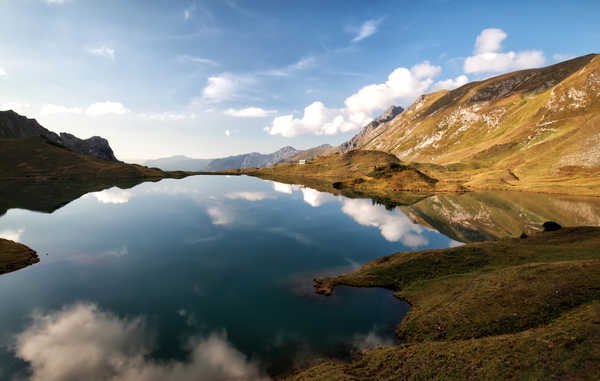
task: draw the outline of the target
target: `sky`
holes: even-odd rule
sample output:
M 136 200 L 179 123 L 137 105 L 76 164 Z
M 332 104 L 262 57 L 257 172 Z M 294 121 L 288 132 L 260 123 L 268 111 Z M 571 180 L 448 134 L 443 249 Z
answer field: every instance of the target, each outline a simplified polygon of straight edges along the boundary
M 562 1 L 453 1 L 449 0 L 385 1 L 176 0 L 0 0 L 0 110 L 12 109 L 37 120 L 48 129 L 58 132 L 70 132 L 82 138 L 98 135 L 108 139 L 118 159 L 136 161 L 180 154 L 197 158 L 211 158 L 256 151 L 268 153 L 287 145 L 303 149 L 326 143 L 337 145 L 351 137 L 363 126 L 391 105 L 409 106 L 420 94 L 457 87 L 471 81 L 514 70 L 544 66 L 589 53 L 600 53 L 599 0 Z

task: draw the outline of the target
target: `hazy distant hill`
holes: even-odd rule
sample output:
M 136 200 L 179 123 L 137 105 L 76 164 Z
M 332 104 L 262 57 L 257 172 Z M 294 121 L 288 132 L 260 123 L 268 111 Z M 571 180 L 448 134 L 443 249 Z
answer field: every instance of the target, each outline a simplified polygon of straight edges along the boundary
M 255 152 L 215 159 L 195 159 L 184 156 L 175 156 L 146 161 L 144 164 L 151 167 L 157 167 L 166 170 L 182 170 L 205 171 L 217 171 L 229 169 L 244 168 L 260 168 L 270 166 L 285 160 L 302 152 L 290 146 L 286 146 L 275 152 L 268 154 L 263 154 Z
M 34 119 L 30 119 L 11 110 L 7 111 L 0 111 L 0 139 L 15 139 L 38 136 L 42 136 L 50 141 L 63 146 L 75 152 L 96 157 L 102 159 L 112 161 L 118 161 L 115 156 L 107 140 L 99 136 L 95 136 L 84 140 L 70 134 L 64 132 L 59 135 L 43 127 Z

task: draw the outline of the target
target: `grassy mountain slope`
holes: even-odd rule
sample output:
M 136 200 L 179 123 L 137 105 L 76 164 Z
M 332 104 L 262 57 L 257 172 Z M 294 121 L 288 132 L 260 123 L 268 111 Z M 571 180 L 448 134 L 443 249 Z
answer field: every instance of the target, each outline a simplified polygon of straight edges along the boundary
M 422 96 L 406 110 L 390 121 L 382 124 L 355 143 L 359 149 L 378 150 L 394 154 L 403 161 L 424 163 L 420 169 L 433 177 L 455 176 L 466 186 L 475 189 L 495 188 L 508 189 L 525 189 L 556 192 L 584 186 L 589 194 L 600 194 L 600 56 L 592 54 L 543 68 L 513 72 L 478 82 L 473 82 L 452 91 L 442 91 Z
M 89 181 L 99 180 L 116 181 L 130 179 L 177 177 L 187 176 L 187 172 L 167 172 L 154 168 L 148 168 L 143 166 L 103 160 L 91 156 L 79 154 L 69 150 L 41 136 L 20 139 L 0 139 L 0 181 L 13 180 L 46 181 L 52 180 Z
M 324 361 L 289 377 L 294 380 L 365 380 L 448 379 L 452 380 L 485 379 L 594 379 L 600 369 L 600 274 L 600 228 L 582 227 L 535 234 L 526 239 L 513 238 L 446 249 L 394 254 L 368 263 L 352 274 L 316 280 L 315 285 L 320 293 L 329 294 L 337 284 L 364 287 L 385 287 L 397 291 L 395 295 L 412 303 L 411 311 L 396 329 L 401 345 L 366 350 L 352 362 Z

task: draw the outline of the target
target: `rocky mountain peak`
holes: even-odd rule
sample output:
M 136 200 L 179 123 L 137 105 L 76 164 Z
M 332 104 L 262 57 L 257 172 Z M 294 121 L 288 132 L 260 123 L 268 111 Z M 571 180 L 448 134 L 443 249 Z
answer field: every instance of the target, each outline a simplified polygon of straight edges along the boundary
M 63 132 L 59 135 L 43 127 L 34 119 L 30 119 L 11 110 L 7 111 L 0 111 L 0 139 L 17 139 L 35 136 L 41 136 L 56 144 L 60 144 L 70 150 L 81 154 L 93 156 L 102 159 L 112 161 L 118 161 L 115 156 L 107 140 L 101 137 L 96 136 L 83 140 L 71 134 Z
M 400 106 L 396 106 L 392 105 L 381 115 L 369 123 L 360 130 L 353 138 L 346 142 L 340 145 L 340 152 L 344 153 L 358 148 L 365 137 L 371 134 L 375 130 L 382 124 L 386 123 L 394 119 L 394 118 L 405 110 Z

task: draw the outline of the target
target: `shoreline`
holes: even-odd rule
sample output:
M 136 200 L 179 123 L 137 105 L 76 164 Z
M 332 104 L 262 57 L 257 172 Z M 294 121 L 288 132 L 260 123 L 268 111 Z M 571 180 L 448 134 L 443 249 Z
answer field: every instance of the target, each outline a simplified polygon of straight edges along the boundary
M 396 328 L 396 338 L 400 340 L 400 345 L 370 349 L 363 352 L 359 359 L 349 362 L 322 359 L 317 365 L 297 370 L 288 380 L 316 379 L 421 378 L 465 379 L 482 377 L 496 379 L 507 378 L 507 373 L 517 378 L 544 378 L 551 375 L 588 379 L 600 369 L 600 359 L 594 351 L 600 343 L 600 288 L 600 227 L 578 227 L 538 233 L 525 239 L 512 238 L 469 244 L 455 248 L 396 253 L 369 262 L 353 273 L 314 279 L 315 292 L 329 296 L 338 285 L 357 287 L 382 287 L 392 290 L 396 297 L 410 304 L 410 310 Z M 490 350 L 498 358 L 507 358 L 510 363 L 509 369 L 489 358 Z M 522 348 L 525 353 L 514 357 L 514 347 Z M 469 358 L 459 359 L 454 356 L 468 354 Z M 572 359 L 570 363 L 563 362 L 564 357 Z M 548 358 L 555 358 L 553 363 L 547 364 Z

